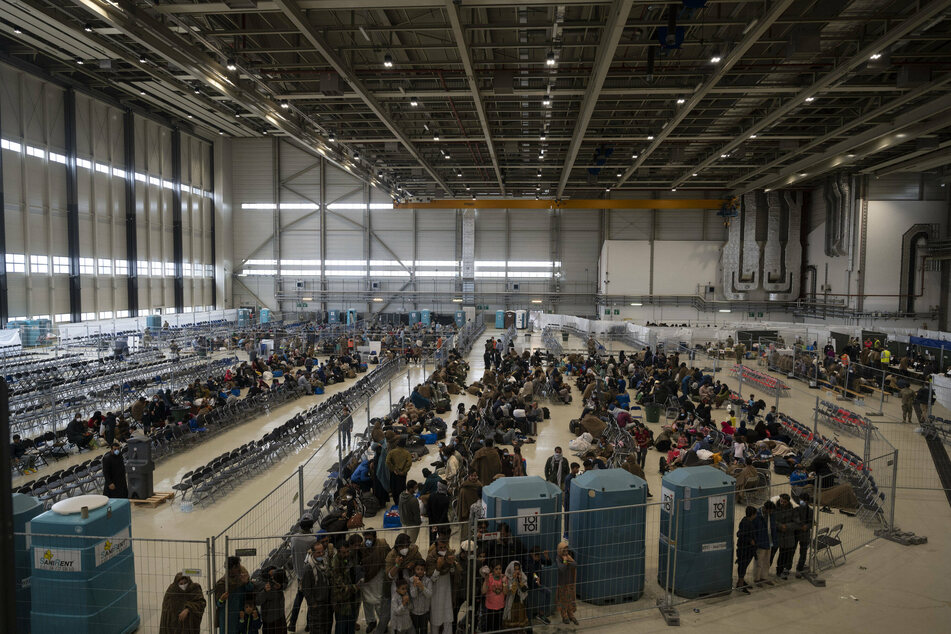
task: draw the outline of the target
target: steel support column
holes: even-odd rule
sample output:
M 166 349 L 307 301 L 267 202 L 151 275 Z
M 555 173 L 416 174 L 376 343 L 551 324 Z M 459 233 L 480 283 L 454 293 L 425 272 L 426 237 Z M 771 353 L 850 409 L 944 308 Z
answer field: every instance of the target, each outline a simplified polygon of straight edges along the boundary
M 136 203 L 135 194 L 135 136 L 134 115 L 131 110 L 126 110 L 123 116 L 124 168 L 126 176 L 124 184 L 125 204 L 125 219 L 127 278 L 127 304 L 130 317 L 138 317 L 138 284 L 137 251 Z
M 215 149 L 213 143 L 208 147 L 209 161 L 208 172 L 210 181 L 209 188 L 213 195 L 211 209 L 209 226 L 210 240 L 210 256 L 212 268 L 211 299 L 211 306 L 217 309 L 217 286 L 216 288 L 217 274 L 216 243 L 216 216 L 218 201 L 220 200 L 215 191 L 215 166 L 214 161 Z M 206 203 L 203 197 L 202 202 L 203 210 Z
M 81 284 L 79 260 L 80 256 L 78 198 L 77 145 L 76 120 L 76 94 L 71 88 L 64 91 L 64 118 L 66 169 L 67 250 L 67 255 L 69 262 L 69 300 L 70 318 L 72 322 L 81 322 Z
M 0 151 L 0 328 L 4 328 L 9 317 L 8 292 L 6 266 L 5 218 L 5 207 L 3 165 L 3 153 Z M 0 122 L 2 122 L 2 107 L 0 107 Z M 0 129 L 2 129 L 2 123 L 0 123 Z
M 182 209 L 181 186 L 181 131 L 177 128 L 173 128 L 171 136 L 171 173 L 173 185 L 172 192 L 172 229 L 174 274 L 173 287 L 175 310 L 178 315 L 184 311 L 183 245 Z

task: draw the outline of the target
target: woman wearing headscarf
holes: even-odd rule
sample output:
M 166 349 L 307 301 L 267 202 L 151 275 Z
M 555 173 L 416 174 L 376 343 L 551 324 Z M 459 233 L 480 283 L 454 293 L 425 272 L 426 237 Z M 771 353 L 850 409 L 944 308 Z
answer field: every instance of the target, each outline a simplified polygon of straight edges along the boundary
M 162 606 L 159 634 L 198 634 L 201 629 L 201 623 L 206 605 L 202 589 L 199 584 L 192 582 L 191 578 L 178 572 L 165 593 Z
M 528 595 L 528 579 L 517 560 L 513 560 L 507 566 L 505 572 L 505 582 L 508 587 L 503 615 L 503 625 L 507 628 L 515 628 L 528 627 L 529 623 L 526 608 L 526 603 Z
M 575 601 L 576 563 L 567 541 L 563 541 L 558 544 L 557 549 L 558 584 L 557 588 L 556 601 L 562 616 L 562 621 L 565 625 L 571 622 L 578 626 L 578 622 L 574 615 L 576 607 Z

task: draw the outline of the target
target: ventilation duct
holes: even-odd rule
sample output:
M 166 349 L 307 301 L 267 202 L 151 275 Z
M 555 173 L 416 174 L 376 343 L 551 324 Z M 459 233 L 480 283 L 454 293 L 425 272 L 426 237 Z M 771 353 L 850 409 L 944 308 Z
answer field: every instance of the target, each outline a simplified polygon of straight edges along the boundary
M 767 291 L 769 300 L 780 301 L 791 301 L 797 298 L 799 294 L 802 249 L 800 241 L 800 232 L 802 201 L 802 193 L 770 192 L 767 196 L 768 219 L 767 232 L 767 241 L 764 247 L 763 289 Z
M 742 223 L 743 246 L 740 258 L 739 276 L 736 287 L 740 290 L 755 290 L 759 287 L 761 251 L 756 235 L 757 231 L 758 210 L 762 194 L 758 192 L 753 192 L 743 195 L 743 213 L 741 217 Z

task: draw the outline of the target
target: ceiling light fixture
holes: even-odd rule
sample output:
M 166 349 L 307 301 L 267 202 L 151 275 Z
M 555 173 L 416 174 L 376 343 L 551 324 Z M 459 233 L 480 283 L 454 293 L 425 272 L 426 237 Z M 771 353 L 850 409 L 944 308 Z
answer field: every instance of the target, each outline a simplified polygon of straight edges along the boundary
M 536 304 L 541 304 L 543 300 L 539 299 L 533 299 L 532 298 L 531 303 Z
M 541 141 L 545 141 L 546 139 L 547 138 L 545 133 L 543 131 L 540 135 L 539 140 Z
M 697 177 L 698 175 L 698 173 L 692 173 L 692 177 Z
M 804 178 L 808 176 L 808 174 L 804 172 L 803 173 L 799 173 L 799 176 Z
M 721 158 L 726 159 L 724 158 L 728 158 L 729 155 L 727 154 L 721 154 L 720 157 Z
M 93 28 L 92 25 L 87 23 L 83 26 L 83 30 L 88 33 L 89 33 L 93 32 Z
M 453 298 L 451 301 L 454 303 L 461 303 L 463 302 L 462 298 Z
M 542 101 L 542 105 L 547 107 L 551 105 L 551 98 L 549 97 L 545 97 Z
M 652 135 L 648 135 L 647 138 L 648 141 L 650 141 L 654 140 L 655 137 Z
M 677 190 L 676 188 L 672 188 L 671 191 L 672 192 L 676 192 Z
M 147 93 L 143 90 L 140 90 L 139 94 L 142 96 L 145 96 L 146 94 Z
M 638 154 L 634 153 L 631 157 L 632 159 L 636 159 L 638 158 Z
M 711 57 L 710 62 L 714 64 L 720 63 L 722 59 L 719 55 L 715 55 Z
M 604 191 L 606 192 L 610 192 L 611 190 L 611 188 L 610 187 L 606 187 Z
M 82 65 L 84 64 L 84 60 L 80 58 L 76 58 L 75 63 L 78 65 Z
M 226 63 L 226 66 L 227 70 L 232 71 L 232 72 L 237 70 L 237 65 L 235 60 L 233 59 L 228 59 Z
M 731 313 L 731 310 L 729 309 L 719 309 L 719 311 L 717 312 L 724 313 Z
M 679 105 L 681 105 L 685 103 L 687 101 L 683 98 L 678 98 L 676 102 Z
M 622 176 L 622 172 L 621 171 L 617 171 L 616 173 L 616 177 L 620 178 Z
M 809 96 L 804 99 L 805 102 L 810 103 L 814 101 L 816 99 L 812 96 Z
M 756 139 L 757 137 L 757 135 L 756 134 L 752 134 L 748 137 L 751 139 Z
M 194 94 L 199 94 L 201 93 L 200 88 L 196 87 L 193 90 Z
M 391 55 L 388 53 L 384 55 L 383 61 L 383 65 L 387 68 L 392 68 L 394 63 L 393 64 L 393 59 Z
M 335 134 L 332 132 L 330 132 L 328 136 L 328 140 L 329 142 L 334 143 L 336 140 Z
M 554 53 L 553 51 L 549 51 L 546 57 L 546 65 L 549 66 L 554 66 L 556 62 Z
M 189 114 L 187 116 L 188 119 L 192 119 L 193 117 L 193 115 Z
M 541 152 L 538 156 L 539 159 L 542 160 L 544 159 L 544 154 L 542 153 Z
M 373 302 L 378 303 L 382 303 L 383 301 L 383 299 L 379 297 L 374 297 L 372 300 Z
M 872 60 L 877 60 L 881 58 L 883 54 L 879 53 L 875 53 L 870 56 L 871 61 Z
M 444 158 L 448 160 L 449 159 L 451 158 L 451 155 L 447 153 L 447 154 L 444 155 Z
M 851 158 L 855 158 L 856 155 L 852 153 L 850 153 L 846 155 L 848 156 L 846 157 Z
M 415 97 L 411 97 L 410 100 L 410 105 L 413 107 L 417 107 L 419 104 L 418 99 Z
M 22 34 L 22 31 L 20 27 L 16 26 L 14 26 L 13 29 L 14 34 Z
M 641 306 L 642 306 L 642 303 L 634 302 L 629 304 L 631 305 L 629 306 L 636 306 L 634 307 Z
M 284 109 L 288 109 L 289 107 L 289 102 L 286 100 L 281 100 L 280 105 L 281 108 Z
M 439 133 L 438 132 L 434 132 L 433 136 L 433 140 L 435 141 L 439 141 L 440 139 Z
M 224 134 L 225 134 L 223 130 L 219 130 L 218 133 L 220 136 L 224 136 Z

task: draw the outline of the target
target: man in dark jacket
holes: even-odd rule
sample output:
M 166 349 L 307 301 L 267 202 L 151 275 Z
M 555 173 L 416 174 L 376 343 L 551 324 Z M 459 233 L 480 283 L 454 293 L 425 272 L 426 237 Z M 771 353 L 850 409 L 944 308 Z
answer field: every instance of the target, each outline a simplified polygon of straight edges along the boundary
M 443 482 L 436 483 L 436 492 L 430 495 L 427 504 L 428 517 L 430 528 L 430 546 L 435 542 L 439 525 L 449 524 L 449 511 L 451 503 L 451 499 L 448 493 L 448 486 Z
M 82 449 L 89 449 L 89 444 L 93 438 L 93 434 L 85 423 L 77 413 L 67 426 L 66 431 L 67 440 L 77 446 L 81 452 Z
M 378 632 L 386 632 L 390 616 L 391 582 L 385 571 L 385 564 L 390 548 L 385 539 L 378 538 L 376 531 L 371 530 L 363 532 L 364 544 L 359 550 L 360 565 L 363 571 L 364 582 L 361 586 L 362 599 L 364 614 L 367 624 L 367 633 L 379 628 Z
M 304 575 L 301 581 L 303 592 L 307 602 L 307 622 L 309 634 L 330 634 L 333 623 L 333 581 L 330 565 L 324 544 L 320 542 L 315 542 L 305 560 L 306 566 Z
M 811 504 L 811 495 L 808 493 L 803 493 L 799 496 L 800 504 L 796 509 L 797 514 L 795 535 L 799 550 L 799 555 L 795 574 L 796 578 L 801 578 L 805 568 L 806 558 L 808 550 L 812 537 L 812 532 L 814 521 L 814 513 Z
M 119 442 L 113 441 L 110 452 L 103 457 L 102 464 L 102 470 L 104 481 L 104 488 L 103 495 L 112 498 L 128 498 L 128 489 L 124 462 Z
M 777 559 L 776 575 L 783 579 L 787 579 L 792 563 L 797 544 L 796 530 L 799 525 L 797 510 L 793 508 L 789 494 L 782 493 L 778 502 L 774 517 L 777 534 L 777 543 L 779 550 L 779 555 Z

